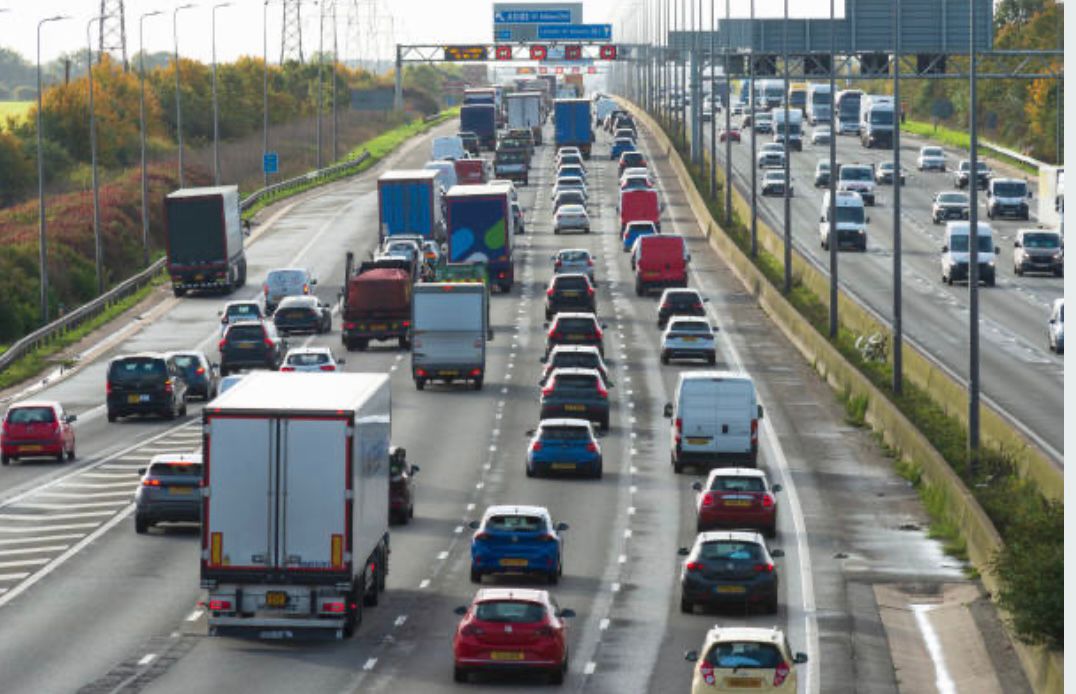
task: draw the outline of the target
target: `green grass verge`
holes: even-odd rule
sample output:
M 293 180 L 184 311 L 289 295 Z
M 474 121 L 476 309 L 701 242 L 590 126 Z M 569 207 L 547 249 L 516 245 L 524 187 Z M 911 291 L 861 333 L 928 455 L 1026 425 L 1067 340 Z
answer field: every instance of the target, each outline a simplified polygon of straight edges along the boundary
M 1021 477 L 1011 452 L 983 447 L 976 467 L 970 466 L 964 425 L 934 400 L 929 392 L 906 380 L 899 395 L 892 390 L 892 368 L 890 362 L 866 361 L 855 345 L 856 335 L 841 327 L 831 343 L 912 422 L 963 480 L 1002 537 L 1004 545 L 988 566 L 973 569 L 991 571 L 1000 579 L 1000 603 L 1012 616 L 1010 621 L 1018 638 L 1025 642 L 1063 648 L 1064 580 L 1063 572 L 1064 504 L 1047 500 L 1033 482 Z M 966 546 L 957 522 L 951 517 L 945 491 L 926 484 L 915 461 L 901 461 L 900 452 L 885 447 L 882 452 L 896 461 L 897 472 L 913 483 L 931 520 L 930 535 L 942 542 L 946 552 L 966 561 Z M 801 283 L 795 274 L 787 298 L 822 336 L 828 336 L 828 303 Z M 768 282 L 778 289 L 784 286 L 783 260 L 759 247 L 755 263 Z M 731 225 L 724 225 L 724 231 L 746 255 L 750 252 L 750 228 L 734 210 Z M 864 425 L 868 399 L 851 397 L 846 393 L 843 398 L 849 424 Z M 709 169 L 691 166 L 689 152 L 676 145 L 698 191 L 709 191 Z M 702 195 L 714 220 L 725 220 L 723 184 L 720 180 L 713 198 Z M 665 122 L 664 130 L 672 136 L 673 129 Z
M 970 150 L 970 137 L 968 133 L 941 126 L 936 127 L 931 123 L 920 121 L 908 120 L 901 125 L 901 130 L 913 134 L 931 139 L 948 146 L 965 150 Z M 980 154 L 1005 162 L 1031 175 L 1038 176 L 1038 169 L 1025 163 L 979 145 Z
M 6 124 L 9 117 L 13 117 L 17 121 L 21 121 L 29 112 L 35 102 L 31 101 L 0 101 L 0 129 L 6 128 Z
M 127 297 L 109 306 L 101 313 L 75 328 L 60 335 L 52 341 L 28 353 L 15 361 L 0 373 L 0 389 L 7 388 L 37 376 L 47 369 L 56 366 L 50 358 L 69 346 L 76 343 L 94 330 L 114 319 L 147 297 L 152 291 L 166 282 L 168 278 L 167 273 L 161 273 L 148 284 Z
M 365 142 L 361 143 L 349 152 L 341 161 L 358 158 L 364 151 L 370 152 L 370 156 L 354 168 L 311 181 L 302 181 L 291 187 L 279 191 L 260 200 L 243 213 L 243 219 L 250 219 L 260 210 L 276 202 L 328 183 L 360 173 L 372 167 L 412 137 L 421 134 L 459 114 L 459 106 L 439 113 L 436 118 L 429 121 L 419 119 L 386 131 Z

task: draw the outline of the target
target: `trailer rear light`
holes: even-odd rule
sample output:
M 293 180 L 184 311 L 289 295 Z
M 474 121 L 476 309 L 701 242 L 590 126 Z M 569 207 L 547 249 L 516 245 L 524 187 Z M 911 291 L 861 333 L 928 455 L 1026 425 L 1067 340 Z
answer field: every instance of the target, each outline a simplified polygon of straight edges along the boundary
M 479 368 L 474 368 L 469 372 L 469 376 L 472 377 L 478 377 L 482 375 L 482 370 Z
M 231 611 L 233 608 L 233 604 L 230 600 L 218 599 L 211 599 L 209 602 L 209 607 L 210 611 L 217 612 Z
M 776 667 L 773 681 L 773 685 L 775 688 L 781 686 L 790 672 L 790 667 L 786 662 L 782 661 Z
M 419 368 L 415 370 L 415 372 L 416 376 L 424 378 L 428 376 L 428 373 L 425 369 Z
M 402 327 L 407 328 L 409 328 L 411 324 L 409 320 L 405 320 L 403 321 L 402 322 Z
M 757 419 L 751 419 L 751 442 L 753 446 L 757 446 L 758 440 L 758 423 Z
M 222 550 L 222 533 L 218 532 L 212 532 L 210 538 L 210 564 L 216 566 L 221 566 Z
M 320 366 L 320 370 L 327 372 L 332 372 L 336 370 L 335 365 L 331 364 L 325 364 Z
M 329 601 L 321 603 L 320 611 L 324 613 L 337 614 L 342 614 L 346 612 L 347 606 L 345 601 L 335 601 Z
M 309 294 L 310 290 L 309 284 L 304 284 L 303 289 L 303 293 L 305 294 Z
M 219 342 L 218 345 L 218 350 L 222 352 L 224 351 L 226 344 L 226 340 L 222 338 Z

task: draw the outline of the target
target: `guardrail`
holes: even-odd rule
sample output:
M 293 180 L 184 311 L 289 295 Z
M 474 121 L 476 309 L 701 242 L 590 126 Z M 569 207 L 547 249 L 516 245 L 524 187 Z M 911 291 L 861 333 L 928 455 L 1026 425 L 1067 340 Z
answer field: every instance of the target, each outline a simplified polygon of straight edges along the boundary
M 1009 158 L 1038 169 L 1049 165 L 1044 162 L 1035 159 L 988 141 L 980 139 L 979 146 L 985 149 L 990 150 Z
M 160 258 L 145 269 L 117 285 L 98 297 L 35 330 L 12 344 L 0 357 L 0 373 L 13 363 L 30 352 L 50 342 L 102 313 L 113 304 L 131 295 L 152 281 L 165 267 L 166 258 Z M 330 177 L 360 165 L 370 157 L 369 151 L 364 151 L 358 157 L 276 183 L 255 191 L 240 201 L 240 210 L 244 212 L 263 199 L 297 186 Z

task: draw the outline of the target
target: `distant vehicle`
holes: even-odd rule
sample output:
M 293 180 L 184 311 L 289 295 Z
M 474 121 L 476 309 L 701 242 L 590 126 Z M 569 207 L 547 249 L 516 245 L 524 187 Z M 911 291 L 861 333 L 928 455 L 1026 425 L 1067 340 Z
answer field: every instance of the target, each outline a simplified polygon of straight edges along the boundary
M 701 359 L 713 366 L 716 362 L 715 329 L 703 318 L 677 316 L 670 319 L 661 337 L 660 358 L 662 364 L 669 364 L 672 359 L 680 358 L 687 359 Z
M 614 160 L 618 159 L 624 153 L 636 150 L 636 146 L 633 140 L 627 137 L 619 137 L 613 141 L 610 152 L 610 159 Z
M 413 343 L 411 369 L 416 388 L 422 391 L 428 382 L 436 380 L 451 383 L 458 381 L 471 383 L 475 390 L 482 390 L 486 361 L 486 343 L 489 331 L 488 290 L 485 283 L 430 282 L 415 285 L 412 303 L 412 317 Z
M 680 553 L 685 557 L 681 574 L 681 612 L 692 614 L 696 605 L 714 605 L 741 604 L 746 608 L 758 605 L 766 614 L 776 614 L 778 607 L 778 572 L 773 560 L 784 555 L 778 550 L 769 551 L 761 535 L 755 532 L 737 531 L 710 531 L 699 533 L 692 548 L 681 548 Z M 736 668 L 737 675 L 743 677 L 744 671 Z
M 896 119 L 896 108 L 892 96 L 884 95 L 871 95 L 865 94 L 860 97 L 859 134 L 862 146 L 869 149 L 876 146 L 884 148 L 893 148 L 893 136 Z
M 378 231 L 378 242 L 395 236 L 415 234 L 424 239 L 442 241 L 445 237 L 442 191 L 438 181 L 439 172 L 427 169 L 413 170 L 395 170 L 384 173 L 378 179 L 379 226 Z
M 694 667 L 691 694 L 709 694 L 714 691 L 712 683 L 719 681 L 724 682 L 730 677 L 743 677 L 751 688 L 770 687 L 769 691 L 793 694 L 798 691 L 795 665 L 808 662 L 806 653 L 791 653 L 785 633 L 776 628 L 738 627 L 724 627 L 714 626 L 707 634 L 701 650 L 688 652 L 685 656 L 686 660 L 699 663 Z
M 348 351 L 366 349 L 371 340 L 396 340 L 402 349 L 410 348 L 411 324 L 412 277 L 409 271 L 403 269 L 371 267 L 366 263 L 361 264 L 356 273 L 352 273 L 353 257 L 350 251 L 346 257 L 345 275 L 347 279 L 343 292 L 341 312 L 341 341 Z
M 814 178 L 814 186 L 817 188 L 827 186 L 829 186 L 830 178 L 830 163 L 828 159 L 821 159 L 816 163 Z
M 67 414 L 59 401 L 23 401 L 13 404 L 5 413 L 0 431 L 0 463 L 7 465 L 13 460 L 26 458 L 53 457 L 58 462 L 75 459 L 76 453 L 76 436 L 72 423 L 78 418 L 73 414 Z
M 739 128 L 733 125 L 728 130 L 724 129 L 720 130 L 718 138 L 719 142 L 724 142 L 729 141 L 739 143 L 741 142 L 741 132 Z
M 945 242 L 942 248 L 941 267 L 942 281 L 950 285 L 957 281 L 968 281 L 970 277 L 970 222 L 951 221 L 946 224 L 945 235 Z M 988 223 L 979 222 L 977 229 L 977 255 L 979 280 L 989 287 L 995 286 L 996 280 L 995 262 L 1000 250 L 994 243 L 992 229 Z
M 524 91 L 509 94 L 505 96 L 507 116 L 507 124 L 509 128 L 527 128 L 532 130 L 535 144 L 542 145 L 542 96 L 539 92 L 531 91 Z
M 497 119 L 497 111 L 495 106 L 491 104 L 466 104 L 461 107 L 460 114 L 460 132 L 472 132 L 478 137 L 480 149 L 494 150 L 496 145 Z M 466 139 L 463 144 L 467 145 Z
M 620 191 L 641 190 L 648 190 L 652 189 L 654 185 L 652 180 L 646 174 L 640 175 L 625 176 L 620 181 Z
M 110 423 L 115 422 L 117 418 L 135 414 L 151 414 L 170 419 L 186 415 L 188 384 L 173 359 L 161 354 L 143 353 L 116 357 L 109 362 L 106 380 L 106 396 L 107 418 Z M 257 328 L 257 324 L 239 324 L 228 327 L 229 332 Z
M 873 165 L 865 164 L 846 164 L 838 167 L 838 178 L 837 185 L 838 191 L 849 191 L 858 193 L 866 205 L 875 206 L 875 175 Z
M 553 348 L 546 357 L 542 357 L 540 361 L 545 365 L 538 386 L 544 386 L 555 369 L 572 367 L 579 368 L 594 369 L 600 373 L 607 388 L 613 385 L 606 365 L 598 348 L 592 345 L 560 345 Z
M 448 263 L 486 263 L 489 273 L 489 281 L 503 292 L 510 291 L 514 283 L 513 221 L 510 204 L 510 191 L 499 185 L 459 186 L 449 191 L 446 197 L 448 228 Z
M 481 583 L 483 576 L 498 574 L 542 575 L 551 585 L 558 582 L 563 570 L 562 533 L 568 530 L 567 523 L 554 523 L 547 508 L 537 506 L 495 505 L 487 508 L 480 521 L 471 521 L 468 526 L 475 531 L 471 541 L 471 561 L 470 578 L 472 583 Z
M 829 144 L 832 137 L 832 131 L 829 125 L 819 125 L 814 128 L 811 137 L 811 144 L 814 145 Z
M 527 447 L 525 468 L 527 477 L 543 476 L 559 473 L 582 474 L 595 479 L 602 478 L 602 450 L 589 420 L 576 418 L 542 419 L 538 428 L 527 432 L 531 439 Z
M 806 116 L 811 126 L 824 122 L 830 122 L 832 115 L 832 94 L 829 83 L 811 83 L 808 88 L 808 96 L 806 106 Z
M 141 479 L 135 493 L 134 523 L 136 534 L 145 534 L 151 527 L 163 522 L 177 522 L 200 523 L 202 518 L 202 491 L 203 461 L 201 453 L 171 453 L 152 456 L 147 467 L 138 470 Z
M 590 220 L 584 205 L 565 204 L 557 208 L 554 215 L 554 234 L 559 234 L 568 231 L 580 231 L 584 233 L 590 233 Z
M 481 143 L 479 137 L 475 132 L 469 131 L 460 131 L 457 135 L 460 139 L 463 145 L 466 154 L 473 157 L 480 157 Z
M 587 199 L 584 193 L 579 189 L 566 189 L 558 192 L 554 199 L 553 208 L 555 213 L 561 206 L 568 205 L 578 205 L 586 207 Z
M 423 168 L 426 170 L 431 170 L 436 172 L 436 179 L 443 193 L 453 186 L 457 185 L 458 179 L 455 172 L 454 161 L 432 161 L 425 164 Z
M 661 202 L 657 190 L 648 187 L 640 189 L 622 189 L 619 193 L 618 210 L 621 234 L 630 223 L 640 221 L 651 222 L 660 233 L 661 226 L 661 215 L 664 206 Z
M 835 106 L 837 110 L 837 119 L 838 127 L 837 134 L 842 135 L 848 134 L 859 135 L 859 124 L 861 104 L 865 92 L 855 89 L 845 89 L 837 92 L 835 99 Z
M 587 273 L 583 272 L 557 274 L 553 275 L 546 290 L 545 305 L 545 317 L 547 321 L 558 313 L 568 311 L 594 313 L 596 309 L 596 303 L 595 290 Z
M 642 152 L 634 151 L 626 151 L 621 154 L 618 163 L 618 175 L 621 175 L 625 169 L 635 167 L 646 167 L 648 164 L 644 154 Z
M 454 136 L 445 136 L 433 138 L 431 152 L 431 158 L 435 160 L 452 160 L 461 159 L 467 156 L 467 151 L 464 145 L 463 139 L 458 135 Z
M 678 316 L 691 317 L 704 317 L 706 313 L 704 304 L 710 300 L 701 296 L 697 290 L 685 288 L 672 288 L 664 290 L 658 302 L 657 323 L 659 328 L 664 328 L 668 322 L 670 318 Z
M 555 168 L 559 169 L 561 167 L 566 165 L 577 166 L 581 168 L 585 171 L 585 163 L 581 155 L 573 153 L 567 153 L 562 156 L 558 156 L 555 163 Z
M 773 195 L 784 196 L 787 180 L 783 169 L 771 169 L 765 171 L 762 178 L 760 189 L 761 195 L 766 196 Z M 789 190 L 788 194 L 790 197 L 794 196 L 794 191 L 792 187 L 788 186 Z
M 220 375 L 225 376 L 234 371 L 245 368 L 277 370 L 288 347 L 286 339 L 279 335 L 273 323 L 269 321 L 258 323 L 242 323 L 229 326 L 218 346 L 220 353 Z
M 577 146 L 567 145 L 558 145 L 557 156 L 558 161 L 562 156 L 573 155 L 583 158 L 582 150 Z
M 520 203 L 515 200 L 510 203 L 515 235 L 516 234 L 525 234 L 526 230 L 526 226 L 524 213 Z
M 560 98 L 554 101 L 554 142 L 558 147 L 569 146 L 577 147 L 584 158 L 589 160 L 594 136 L 590 108 L 591 104 L 589 99 L 571 98 Z
M 894 163 L 891 161 L 883 161 L 875 168 L 875 182 L 879 184 L 892 185 L 894 181 Z M 902 168 L 900 174 L 900 185 L 906 185 L 906 177 Z
M 625 253 L 631 251 L 638 238 L 643 236 L 654 235 L 659 233 L 655 224 L 650 221 L 633 221 L 628 223 L 624 229 L 622 237 L 622 249 Z
M 278 332 L 283 335 L 289 335 L 302 333 L 317 334 L 330 333 L 332 326 L 332 314 L 330 305 L 322 302 L 316 296 L 296 296 L 283 299 L 274 314 L 273 321 Z
M 271 314 L 275 311 L 277 306 L 285 297 L 310 295 L 318 280 L 305 268 L 284 268 L 271 270 L 267 275 L 263 288 L 264 301 L 267 314 Z
M 920 148 L 919 154 L 917 158 L 917 167 L 920 172 L 931 170 L 945 172 L 947 159 L 943 148 L 935 146 L 925 146 Z
M 1064 298 L 1054 299 L 1048 323 L 1048 345 L 1050 350 L 1061 355 L 1064 351 Z
M 244 248 L 244 236 L 239 207 L 238 187 L 226 186 L 181 189 L 167 195 L 164 202 L 167 263 L 174 295 L 181 298 L 189 290 L 218 290 L 227 293 L 245 285 L 247 278 L 247 264 Z
M 1025 220 L 1029 220 L 1029 202 L 1032 194 L 1027 182 L 1021 179 L 1003 178 L 991 178 L 986 189 L 986 212 L 989 219 L 1001 217 L 1010 217 Z
M 965 159 L 959 162 L 957 168 L 954 172 L 954 182 L 957 188 L 963 190 L 969 185 L 971 170 L 970 160 Z M 977 184 L 979 189 L 986 189 L 993 174 L 988 164 L 981 160 L 977 160 Z
M 967 193 L 955 191 L 937 193 L 933 198 L 931 216 L 933 224 L 939 224 L 950 219 L 965 220 L 970 219 L 970 199 Z
M 217 312 L 221 317 L 221 336 L 229 324 L 241 322 L 257 322 L 263 320 L 265 317 L 260 304 L 254 300 L 237 301 L 228 302 L 223 309 Z
M 553 316 L 552 320 L 547 324 L 548 330 L 546 338 L 546 356 L 548 357 L 553 348 L 559 345 L 588 345 L 596 347 L 604 359 L 603 331 L 606 326 L 599 323 L 594 313 L 578 312 L 559 312 Z
M 802 151 L 802 135 L 803 113 L 798 109 L 793 108 L 788 111 L 788 121 L 787 125 L 789 150 Z M 774 142 L 784 145 L 786 128 L 784 108 L 776 108 L 771 111 L 770 118 L 772 125 Z
M 622 138 L 630 140 L 633 144 L 637 144 L 637 131 L 632 127 L 622 127 L 616 129 L 613 133 L 613 137 L 614 141 Z
M 856 192 L 838 190 L 836 201 L 836 221 L 837 245 L 838 250 L 848 247 L 863 252 L 867 249 L 867 225 L 869 221 L 861 196 Z M 820 242 L 822 249 L 828 250 L 831 242 L 830 231 L 830 191 L 826 190 L 821 204 L 819 228 Z
M 525 186 L 529 184 L 530 163 L 526 150 L 500 146 L 496 151 L 493 164 L 494 175 L 500 178 L 516 181 Z
M 415 476 L 420 470 L 419 466 L 411 464 L 407 458 L 405 449 L 394 445 L 389 452 L 389 523 L 406 524 L 414 517 L 414 507 L 416 491 Z
M 771 134 L 773 131 L 773 123 L 771 114 L 767 112 L 756 112 L 753 116 L 751 122 L 751 126 L 757 134 Z
M 559 249 L 551 258 L 554 264 L 553 269 L 555 275 L 578 273 L 585 274 L 593 285 L 594 281 L 594 264 L 595 256 L 585 249 L 577 248 Z
M 338 371 L 338 367 L 343 364 L 344 360 L 336 360 L 330 348 L 317 346 L 291 348 L 285 357 L 279 371 L 286 372 L 329 373 Z
M 457 179 L 457 185 L 461 186 L 474 185 L 481 185 L 486 183 L 491 179 L 488 161 L 480 158 L 472 158 L 470 159 L 458 160 L 454 162 Z
M 705 482 L 694 482 L 691 487 L 696 493 L 696 532 L 703 532 L 722 527 L 740 529 L 756 529 L 771 538 L 776 537 L 777 523 L 777 509 L 776 494 L 782 490 L 781 484 L 771 486 L 765 472 L 761 469 L 732 467 L 711 469 Z
M 558 179 L 566 177 L 577 177 L 581 179 L 585 182 L 587 179 L 587 173 L 584 167 L 567 163 L 563 163 L 558 167 L 556 176 Z
M 762 406 L 758 404 L 755 386 L 749 375 L 737 372 L 710 370 L 680 372 L 673 402 L 665 405 L 664 415 L 671 421 L 670 442 L 672 465 L 675 473 L 680 474 L 686 464 L 698 464 L 711 468 L 729 460 L 748 464 L 753 467 L 757 466 L 759 421 L 763 415 Z
M 784 167 L 785 163 L 785 159 L 784 146 L 776 143 L 765 143 L 760 149 L 757 156 L 757 164 L 758 168 Z
M 1021 276 L 1029 272 L 1044 272 L 1063 277 L 1064 257 L 1062 240 L 1059 231 L 1046 229 L 1019 229 L 1014 241 L 1013 262 L 1014 274 Z
M 651 236 L 644 236 L 637 240 L 637 250 L 635 262 L 635 291 L 637 296 L 643 296 L 653 289 L 669 287 L 687 287 L 687 267 L 691 257 L 681 236 L 660 234 Z
M 467 683 L 472 672 L 487 670 L 503 670 L 505 665 L 488 657 L 492 652 L 508 654 L 499 657 L 511 660 L 510 670 L 536 670 L 547 675 L 551 684 L 561 685 L 568 670 L 568 639 L 565 619 L 576 616 L 572 610 L 559 608 L 545 590 L 493 588 L 479 590 L 470 606 L 457 608 L 456 613 L 462 617 L 453 639 L 454 682 Z M 497 648 L 504 650 L 491 651 L 482 634 L 498 633 Z
M 206 354 L 200 351 L 178 351 L 168 353 L 166 356 L 172 359 L 188 385 L 188 397 L 197 396 L 207 401 L 216 397 L 219 385 L 218 365 L 210 362 Z

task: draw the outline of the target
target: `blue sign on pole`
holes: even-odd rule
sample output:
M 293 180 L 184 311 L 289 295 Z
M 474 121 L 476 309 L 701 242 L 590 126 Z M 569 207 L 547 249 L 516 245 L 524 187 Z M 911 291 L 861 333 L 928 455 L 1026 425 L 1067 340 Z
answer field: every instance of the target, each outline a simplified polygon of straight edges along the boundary
M 569 24 L 567 25 L 539 25 L 537 29 L 537 39 L 542 40 L 611 40 L 612 34 L 612 24 Z
M 278 173 L 279 167 L 279 160 L 277 152 L 268 152 L 263 155 L 263 173 L 268 174 L 274 174 Z
M 566 24 L 571 22 L 571 10 L 564 10 L 511 10 L 494 12 L 494 23 L 507 24 Z

